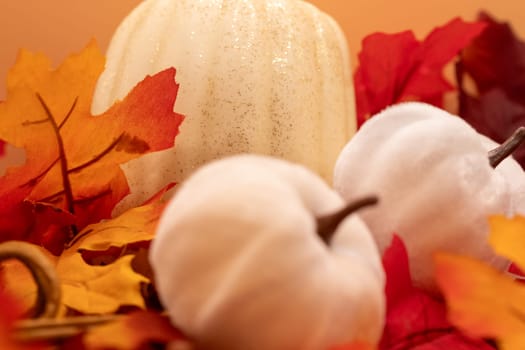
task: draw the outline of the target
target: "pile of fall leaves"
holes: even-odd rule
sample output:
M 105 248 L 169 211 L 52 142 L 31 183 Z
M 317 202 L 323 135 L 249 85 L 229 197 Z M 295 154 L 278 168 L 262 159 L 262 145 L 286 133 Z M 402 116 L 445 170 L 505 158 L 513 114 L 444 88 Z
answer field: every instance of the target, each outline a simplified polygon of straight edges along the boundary
M 44 349 L 51 344 L 63 349 L 148 349 L 160 344 L 188 345 L 192 342 L 171 325 L 158 301 L 147 261 L 147 251 L 164 204 L 161 200 L 164 189 L 142 206 L 131 209 L 114 218 L 112 210 L 130 191 L 120 165 L 143 154 L 172 147 L 184 117 L 172 111 L 178 90 L 174 67 L 144 79 L 125 98 L 102 115 L 92 117 L 90 109 L 95 84 L 104 66 L 104 57 L 93 42 L 80 53 L 69 57 L 55 71 L 45 56 L 22 51 L 8 76 L 8 99 L 0 104 L 0 140 L 25 150 L 26 164 L 11 168 L 0 178 L 0 242 L 16 240 L 30 243 L 51 261 L 60 284 L 61 295 L 57 320 L 30 323 L 19 319 L 37 313 L 35 302 L 39 293 L 31 274 L 18 262 L 9 259 L 2 264 L 0 278 L 0 348 L 8 350 L 23 349 Z M 359 125 L 387 106 L 403 101 L 417 100 L 448 108 L 446 101 L 457 100 L 457 113 L 480 132 L 499 142 L 506 140 L 515 129 L 525 122 L 525 43 L 516 38 L 509 25 L 495 21 L 483 12 L 477 22 L 468 23 L 457 18 L 433 31 L 420 42 L 410 30 L 395 34 L 375 33 L 364 39 L 355 80 Z M 413 286 L 410 277 L 407 254 L 402 241 L 396 237 L 382 258 L 387 278 L 387 322 L 379 349 L 525 349 L 525 287 L 509 274 L 502 274 L 470 258 L 445 254 L 436 254 L 436 278 L 445 298 L 430 294 Z M 525 266 L 525 218 L 490 217 L 490 243 L 497 252 L 515 262 L 514 270 Z M 454 84 L 445 77 L 442 70 L 454 62 Z M 350 344 L 336 349 L 371 349 L 364 344 Z M 514 156 L 525 167 L 525 148 Z

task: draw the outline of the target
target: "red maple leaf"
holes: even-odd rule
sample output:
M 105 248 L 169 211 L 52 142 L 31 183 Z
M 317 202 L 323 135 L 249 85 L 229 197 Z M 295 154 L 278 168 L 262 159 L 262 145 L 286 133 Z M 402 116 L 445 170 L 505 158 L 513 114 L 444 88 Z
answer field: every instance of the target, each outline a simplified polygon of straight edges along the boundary
M 16 328 L 16 322 L 23 318 L 23 308 L 17 298 L 2 288 L 0 288 L 0 302 L 1 308 L 0 317 L 0 349 L 5 350 L 42 350 L 46 348 L 43 343 L 23 343 L 14 337 L 14 332 Z M 3 282 L 3 276 L 0 272 L 0 286 Z
M 26 151 L 26 164 L 10 169 L 0 179 L 0 241 L 15 239 L 28 241 L 44 246 L 57 255 L 63 250 L 64 244 L 87 225 L 110 217 L 114 207 L 129 191 L 127 181 L 119 165 L 147 153 L 171 147 L 183 117 L 172 111 L 179 87 L 174 81 L 175 69 L 169 69 L 147 77 L 134 88 L 123 101 L 117 103 L 103 114 L 95 117 L 90 112 L 92 94 L 98 77 L 104 66 L 104 58 L 94 43 L 90 43 L 80 54 L 71 55 L 56 69 L 52 69 L 49 60 L 42 55 L 22 51 L 15 65 L 8 74 L 8 99 L 0 105 L 0 138 Z
M 421 350 L 446 349 L 461 349 L 468 350 L 472 349 L 491 350 L 495 349 L 486 342 L 468 338 L 458 331 L 448 322 L 445 303 L 439 296 L 433 295 L 413 286 L 410 275 L 408 255 L 403 241 L 395 235 L 391 245 L 385 252 L 383 256 L 383 264 L 387 278 L 386 288 L 387 306 L 386 324 L 379 348 L 383 350 L 399 350 L 414 349 Z
M 373 115 L 390 105 L 403 101 L 416 100 L 433 104 L 442 107 L 444 93 L 454 90 L 454 86 L 443 77 L 443 69 L 470 41 L 481 33 L 486 25 L 481 22 L 469 23 L 457 18 L 440 27 L 436 28 L 422 41 L 418 41 L 411 30 L 394 34 L 376 33 L 366 37 L 363 41 L 362 50 L 359 54 L 359 65 L 354 78 L 355 83 L 358 125 L 360 125 Z

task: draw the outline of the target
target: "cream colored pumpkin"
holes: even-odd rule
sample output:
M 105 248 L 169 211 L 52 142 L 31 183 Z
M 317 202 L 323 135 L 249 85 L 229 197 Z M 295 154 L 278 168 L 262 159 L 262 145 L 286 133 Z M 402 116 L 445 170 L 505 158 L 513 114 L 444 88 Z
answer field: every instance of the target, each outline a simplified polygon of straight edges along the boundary
M 375 346 L 379 341 L 383 330 L 385 313 L 384 276 L 379 253 L 369 230 L 356 213 L 341 222 L 328 246 L 318 237 L 315 219 L 338 210 L 345 204 L 341 197 L 316 175 L 301 166 L 274 158 L 252 155 L 239 155 L 211 162 L 198 170 L 184 182 L 163 213 L 149 255 L 159 296 L 173 322 L 203 349 L 228 350 L 326 350 L 334 346 L 361 340 Z
M 489 226 L 487 217 L 497 214 L 512 215 L 525 213 L 525 174 L 519 164 L 510 156 L 494 169 L 489 163 L 488 152 L 498 147 L 497 143 L 478 133 L 462 119 L 436 107 L 418 102 L 410 102 L 391 106 L 367 121 L 345 147 L 338 158 L 334 172 L 334 188 L 347 200 L 369 193 L 375 193 L 380 199 L 379 205 L 363 212 L 361 216 L 370 228 L 381 252 L 388 247 L 395 232 L 403 239 L 408 251 L 412 276 L 416 285 L 435 291 L 433 256 L 436 250 L 471 256 L 502 270 L 506 268 L 508 261 L 497 254 L 488 243 Z
M 173 66 L 177 69 L 176 80 L 181 85 L 174 110 L 186 116 L 174 149 L 150 155 L 128 164 L 125 168 L 134 198 L 128 198 L 128 205 L 137 204 L 168 182 L 182 180 L 197 167 L 210 160 L 230 154 L 246 152 L 273 155 L 304 164 L 329 181 L 336 157 L 355 129 L 354 99 L 346 41 L 340 28 L 334 20 L 310 4 L 299 0 L 147 0 L 140 4 L 119 26 L 109 46 L 106 68 L 100 78 L 95 92 L 92 109 L 97 115 L 116 101 L 123 98 L 132 87 L 146 76 Z

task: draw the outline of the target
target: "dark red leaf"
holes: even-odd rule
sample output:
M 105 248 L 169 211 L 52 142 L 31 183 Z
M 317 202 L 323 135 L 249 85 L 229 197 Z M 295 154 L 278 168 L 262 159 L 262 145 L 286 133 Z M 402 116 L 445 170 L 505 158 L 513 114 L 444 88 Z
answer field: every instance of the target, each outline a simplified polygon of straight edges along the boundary
M 478 97 L 469 96 L 465 92 L 460 91 L 461 96 L 460 115 L 464 119 L 479 132 L 500 143 L 504 142 L 519 126 L 525 125 L 525 106 L 511 100 L 509 96 L 500 88 L 494 88 L 483 93 Z M 525 148 L 521 147 L 513 153 L 513 157 L 523 166 L 525 165 Z
M 479 132 L 498 142 L 502 143 L 520 126 L 525 126 L 525 43 L 515 36 L 509 24 L 497 22 L 485 13 L 481 13 L 479 17 L 487 26 L 486 30 L 464 50 L 460 61 L 456 67 L 459 95 L 459 114 Z M 467 75 L 471 77 L 478 90 L 478 95 L 466 91 L 464 80 Z M 523 167 L 525 164 L 525 149 L 521 148 L 512 155 Z
M 464 70 L 473 78 L 478 88 L 482 93 L 495 87 L 501 88 L 514 100 L 525 102 L 523 98 L 525 95 L 525 43 L 517 37 L 508 23 L 497 22 L 490 16 L 483 11 L 479 16 L 479 20 L 487 24 L 486 30 L 478 37 L 463 51 L 462 58 Z

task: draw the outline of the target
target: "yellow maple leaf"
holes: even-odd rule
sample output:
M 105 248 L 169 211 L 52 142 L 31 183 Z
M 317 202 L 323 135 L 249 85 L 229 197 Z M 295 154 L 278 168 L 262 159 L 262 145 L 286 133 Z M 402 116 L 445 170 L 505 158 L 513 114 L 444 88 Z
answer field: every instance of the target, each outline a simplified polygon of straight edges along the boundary
M 147 278 L 135 272 L 130 265 L 133 256 L 129 255 L 121 258 L 107 266 L 87 266 L 78 253 L 64 259 L 57 267 L 58 273 L 62 280 L 63 304 L 84 313 L 113 313 L 122 305 L 131 305 L 144 307 L 144 301 L 140 292 L 140 283 L 149 281 Z
M 450 321 L 457 327 L 467 334 L 474 337 L 496 339 L 501 349 L 506 350 L 525 349 L 525 286 L 482 262 L 468 257 L 450 254 L 440 253 L 435 255 L 436 275 L 436 280 L 446 299 L 448 307 Z M 525 268 L 525 218 L 521 217 L 510 219 L 500 216 L 490 217 L 490 242 L 498 253 L 516 262 L 521 268 Z
M 63 284 L 63 303 L 69 307 L 87 313 L 110 313 L 116 311 L 120 305 L 131 305 L 144 307 L 144 301 L 140 292 L 140 282 L 148 282 L 147 278 L 133 270 L 131 266 L 133 255 L 124 256 L 106 266 L 92 266 L 87 264 L 80 253 L 84 250 L 95 251 L 104 251 L 112 247 L 122 248 L 126 245 L 137 242 L 151 240 L 154 234 L 154 230 L 163 206 L 157 203 L 129 210 L 117 218 L 89 226 L 81 233 L 70 248 L 66 249 L 57 262 L 57 273 Z
M 491 216 L 489 220 L 491 231 L 489 238 L 489 241 L 491 245 L 497 253 L 508 258 L 519 266 L 525 270 L 525 218 L 521 216 L 517 216 L 511 219 L 504 216 Z
M 104 251 L 111 247 L 116 247 L 123 251 L 125 246 L 133 243 L 152 240 L 156 224 L 163 208 L 162 204 L 158 202 L 129 210 L 117 218 L 88 226 L 79 233 L 72 246 L 68 248 L 57 258 L 46 252 L 49 258 L 54 262 L 59 279 L 61 283 L 63 305 L 87 314 L 100 313 L 114 313 L 121 305 L 129 305 L 144 307 L 144 302 L 140 289 L 141 283 L 148 282 L 148 278 L 134 271 L 131 265 L 134 255 L 125 255 L 105 266 L 97 266 L 89 265 L 82 257 L 82 251 Z M 4 272 L 7 289 L 18 296 L 23 296 L 26 307 L 32 305 L 35 299 L 36 289 L 29 273 L 24 273 L 23 268 L 18 264 L 11 263 L 4 266 Z

